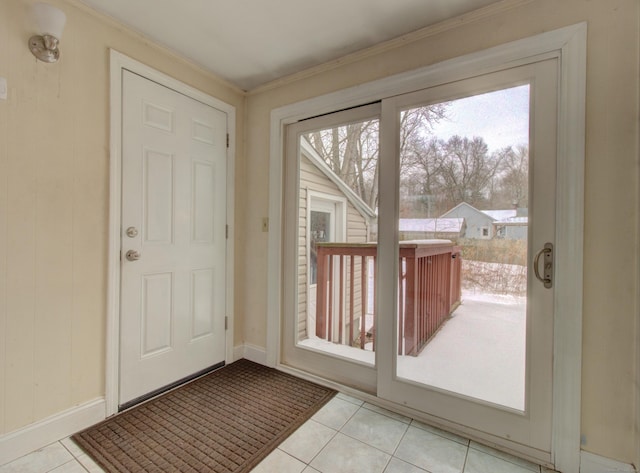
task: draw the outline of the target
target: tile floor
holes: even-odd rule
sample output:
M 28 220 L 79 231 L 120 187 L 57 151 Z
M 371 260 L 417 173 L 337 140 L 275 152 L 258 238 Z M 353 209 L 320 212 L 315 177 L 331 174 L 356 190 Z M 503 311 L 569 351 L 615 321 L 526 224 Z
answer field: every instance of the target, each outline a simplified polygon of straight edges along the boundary
M 295 432 L 254 469 L 253 473 L 460 473 L 551 473 L 551 471 L 526 461 L 497 451 L 460 437 L 340 393 Z M 70 473 L 103 472 L 100 468 L 68 438 L 0 467 L 0 473 Z

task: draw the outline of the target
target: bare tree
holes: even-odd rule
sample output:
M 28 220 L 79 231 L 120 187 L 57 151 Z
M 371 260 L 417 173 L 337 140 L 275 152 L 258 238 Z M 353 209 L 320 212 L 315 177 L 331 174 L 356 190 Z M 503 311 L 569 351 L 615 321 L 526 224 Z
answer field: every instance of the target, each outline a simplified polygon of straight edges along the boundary
M 466 138 L 455 135 L 446 142 L 441 142 L 443 157 L 442 169 L 443 191 L 447 204 L 451 207 L 463 201 L 482 209 L 488 201 L 489 195 L 493 180 L 497 176 L 502 164 L 503 158 L 500 154 L 489 154 L 487 145 L 481 137 Z
M 514 150 L 511 146 L 501 151 L 502 157 L 503 169 L 498 184 L 499 197 L 502 205 L 522 207 L 528 207 L 528 201 L 529 151 L 527 146 L 523 145 L 519 145 Z
M 379 120 L 375 119 L 366 121 L 348 124 L 332 128 L 309 133 L 306 137 L 321 157 L 342 180 L 352 189 L 372 208 L 377 208 L 378 202 L 379 158 Z M 445 116 L 446 105 L 437 104 L 417 108 L 402 112 L 400 116 L 400 153 L 402 170 L 406 170 L 405 159 L 410 156 L 409 148 L 416 147 L 413 143 L 430 130 L 433 124 Z
M 444 157 L 440 141 L 435 138 L 428 138 L 424 136 L 414 136 L 407 139 L 402 155 L 403 171 L 401 175 L 402 184 L 401 188 L 403 192 L 401 199 L 410 202 L 402 202 L 401 216 L 405 217 L 422 216 L 432 217 L 440 214 L 440 208 L 437 204 L 443 185 L 442 177 Z

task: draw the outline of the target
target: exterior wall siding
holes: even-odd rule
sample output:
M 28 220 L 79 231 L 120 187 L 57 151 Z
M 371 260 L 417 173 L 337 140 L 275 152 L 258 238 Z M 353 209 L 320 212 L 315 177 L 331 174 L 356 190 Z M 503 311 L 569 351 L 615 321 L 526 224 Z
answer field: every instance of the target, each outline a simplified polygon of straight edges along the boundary
M 331 181 L 311 162 L 303 155 L 300 166 L 300 188 L 298 238 L 299 253 L 298 266 L 298 339 L 302 340 L 308 338 L 307 325 L 310 302 L 312 307 L 315 302 L 315 295 L 309 292 L 314 290 L 315 286 L 308 287 L 307 227 L 306 229 L 309 201 L 309 191 L 319 192 L 339 198 L 344 198 L 344 195 L 336 185 Z M 367 224 L 365 219 L 351 203 L 347 200 L 346 209 L 346 241 L 352 243 L 361 243 L 367 241 Z M 355 313 L 359 313 L 362 307 L 359 287 L 354 297 Z M 356 281 L 358 281 L 361 273 L 360 264 L 356 263 L 355 273 Z M 349 301 L 345 300 L 345 305 L 349 307 Z M 345 282 L 349 284 L 348 277 Z

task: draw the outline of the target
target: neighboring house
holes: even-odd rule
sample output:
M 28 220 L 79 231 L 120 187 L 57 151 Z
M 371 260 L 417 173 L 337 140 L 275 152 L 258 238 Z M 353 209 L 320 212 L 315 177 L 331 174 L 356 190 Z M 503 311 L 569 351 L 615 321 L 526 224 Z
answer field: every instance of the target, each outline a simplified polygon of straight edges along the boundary
M 527 238 L 528 226 L 528 216 L 515 216 L 494 222 L 494 230 L 497 238 L 523 240 Z
M 528 217 L 526 208 L 495 210 L 479 210 L 466 202 L 462 202 L 441 216 L 440 219 L 449 218 L 464 218 L 466 227 L 461 234 L 463 238 L 480 239 L 502 238 L 509 239 L 526 239 L 527 235 Z
M 299 219 L 299 247 L 300 263 L 298 267 L 299 281 L 306 281 L 306 284 L 299 284 L 298 295 L 299 304 L 298 325 L 298 340 L 315 336 L 316 278 L 316 259 L 315 242 L 334 242 L 363 243 L 369 241 L 372 224 L 375 220 L 376 214 L 338 175 L 334 173 L 313 148 L 307 140 L 301 138 L 299 213 L 307 217 Z M 360 275 L 359 262 L 356 269 L 356 278 Z M 359 298 L 354 302 L 358 310 L 360 302 Z
M 464 218 L 466 227 L 461 236 L 464 238 L 481 239 L 490 239 L 495 236 L 493 224 L 495 218 L 465 202 L 462 202 L 444 214 L 439 218 Z
M 518 209 L 498 210 L 487 210 L 481 211 L 496 220 L 493 223 L 495 237 L 507 239 L 523 240 L 527 238 L 528 224 L 528 208 L 516 208 Z
M 400 240 L 407 240 L 432 239 L 456 239 L 461 237 L 465 233 L 466 226 L 464 218 L 428 218 L 424 219 L 414 218 L 409 218 L 405 219 L 399 219 L 399 224 Z

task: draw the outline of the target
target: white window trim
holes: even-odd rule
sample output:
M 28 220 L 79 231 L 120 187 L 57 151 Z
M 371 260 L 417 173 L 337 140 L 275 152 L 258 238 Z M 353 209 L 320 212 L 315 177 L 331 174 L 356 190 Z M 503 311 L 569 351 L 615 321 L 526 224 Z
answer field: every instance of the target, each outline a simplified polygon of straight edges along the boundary
M 307 189 L 307 208 L 306 221 L 311 222 L 311 211 L 325 211 L 322 208 L 314 207 L 314 204 L 329 204 L 334 206 L 333 212 L 334 212 L 335 237 L 334 241 L 346 241 L 347 237 L 347 198 L 312 190 Z M 305 230 L 306 237 L 307 271 L 307 302 L 311 297 L 310 293 L 312 288 L 316 288 L 317 284 L 311 284 L 311 274 L 310 269 L 311 265 L 310 252 L 310 225 L 307 224 Z M 334 288 L 336 292 L 340 289 L 337 286 Z M 307 310 L 309 310 L 309 303 L 307 303 Z M 336 269 L 336 274 L 339 274 Z
M 347 235 L 347 198 L 312 190 L 307 188 L 307 209 L 306 214 L 307 222 L 311 222 L 311 211 L 323 211 L 315 207 L 313 208 L 312 202 L 329 203 L 335 205 L 335 241 L 346 241 Z M 310 255 L 310 229 L 308 223 L 305 228 L 306 238 L 306 247 L 307 255 Z M 307 280 L 309 288 L 312 285 L 308 276 Z M 307 257 L 307 265 L 310 262 L 309 257 Z
M 279 366 L 282 264 L 282 227 L 284 132 L 285 127 L 302 119 L 368 103 L 384 98 L 434 86 L 450 81 L 557 56 L 560 62 L 560 95 L 558 125 L 558 174 L 557 237 L 556 242 L 558 253 L 566 256 L 562 261 L 558 260 L 558 273 L 564 276 L 556 281 L 555 313 L 563 315 L 554 319 L 554 354 L 552 460 L 556 468 L 566 473 L 578 473 L 580 466 L 580 420 L 581 398 L 583 244 L 584 205 L 583 201 L 584 183 L 586 68 L 586 23 L 580 23 L 446 61 L 423 68 L 278 108 L 271 111 L 269 218 L 272 223 L 268 241 L 267 362 L 270 366 Z

